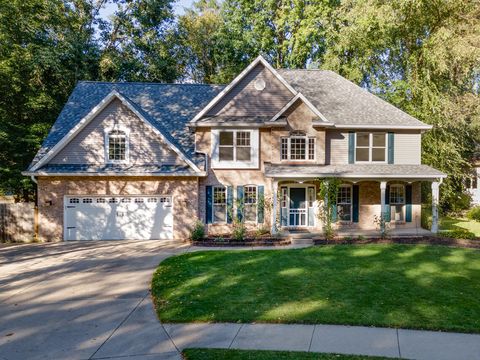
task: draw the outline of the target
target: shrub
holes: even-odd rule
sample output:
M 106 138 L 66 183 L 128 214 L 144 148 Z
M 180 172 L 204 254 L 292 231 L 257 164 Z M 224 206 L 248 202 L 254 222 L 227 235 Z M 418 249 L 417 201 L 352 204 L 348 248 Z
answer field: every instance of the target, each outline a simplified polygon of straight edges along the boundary
M 190 240 L 195 241 L 202 240 L 205 236 L 205 231 L 204 224 L 199 220 L 197 220 L 194 225 L 193 229 L 191 231 L 190 236 Z
M 237 241 L 243 241 L 245 238 L 246 232 L 246 228 L 244 223 L 242 222 L 236 222 L 235 224 L 234 222 L 232 233 L 232 238 Z
M 269 228 L 263 225 L 259 227 L 255 230 L 255 237 L 260 237 L 264 235 L 270 234 L 270 232 Z
M 463 239 L 472 240 L 476 239 L 476 238 L 475 234 L 465 229 L 455 229 L 451 230 L 448 230 L 439 232 L 439 236 L 443 237 L 459 239 Z
M 476 207 L 474 207 L 468 211 L 466 215 L 469 219 L 477 221 L 480 221 L 480 207 L 478 206 Z

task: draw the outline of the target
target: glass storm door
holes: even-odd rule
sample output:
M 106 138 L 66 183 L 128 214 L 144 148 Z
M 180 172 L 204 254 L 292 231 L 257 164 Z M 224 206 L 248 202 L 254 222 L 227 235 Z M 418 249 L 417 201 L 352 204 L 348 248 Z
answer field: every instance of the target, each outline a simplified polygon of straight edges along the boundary
M 306 188 L 293 188 L 293 187 L 289 189 L 290 208 L 289 206 L 289 227 L 302 227 L 307 226 L 307 209 L 306 192 Z

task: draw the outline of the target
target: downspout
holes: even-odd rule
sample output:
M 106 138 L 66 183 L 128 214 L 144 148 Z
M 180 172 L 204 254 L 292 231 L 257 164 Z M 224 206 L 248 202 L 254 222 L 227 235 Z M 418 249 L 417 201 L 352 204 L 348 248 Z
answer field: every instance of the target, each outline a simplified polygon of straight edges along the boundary
M 38 217 L 38 182 L 34 175 L 31 175 L 30 177 L 32 181 L 36 184 L 35 194 L 34 213 L 34 241 L 37 242 L 39 241 L 39 233 L 38 228 L 39 230 Z

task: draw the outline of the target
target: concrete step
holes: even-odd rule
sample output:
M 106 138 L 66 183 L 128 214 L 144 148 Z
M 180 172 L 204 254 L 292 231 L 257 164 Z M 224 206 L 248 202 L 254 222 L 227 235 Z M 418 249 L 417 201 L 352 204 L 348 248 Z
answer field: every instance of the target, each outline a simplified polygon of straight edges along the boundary
M 292 245 L 312 245 L 314 244 L 313 239 L 309 238 L 291 238 Z
M 318 237 L 318 234 L 306 232 L 289 232 L 288 236 L 293 240 L 294 239 L 311 239 L 315 237 Z

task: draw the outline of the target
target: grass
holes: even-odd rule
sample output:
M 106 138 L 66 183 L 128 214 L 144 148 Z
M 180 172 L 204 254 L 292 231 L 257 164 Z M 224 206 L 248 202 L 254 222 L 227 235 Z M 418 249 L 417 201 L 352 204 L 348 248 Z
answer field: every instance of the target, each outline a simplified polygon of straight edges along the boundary
M 220 322 L 313 323 L 361 325 L 471 332 L 480 332 L 480 251 L 471 249 L 415 245 L 375 245 L 353 246 L 338 245 L 289 250 L 242 251 L 209 251 L 190 253 L 170 258 L 160 264 L 152 279 L 152 293 L 160 320 L 164 322 Z
M 383 360 L 388 358 L 378 357 L 363 356 L 351 355 L 327 354 L 300 352 L 266 351 L 234 350 L 216 349 L 185 349 L 183 352 L 183 356 L 185 360 L 262 360 Z
M 460 218 L 448 217 L 447 216 L 440 219 L 440 230 L 446 232 L 459 231 L 466 231 L 473 234 L 476 238 L 480 237 L 480 222 L 464 218 Z

